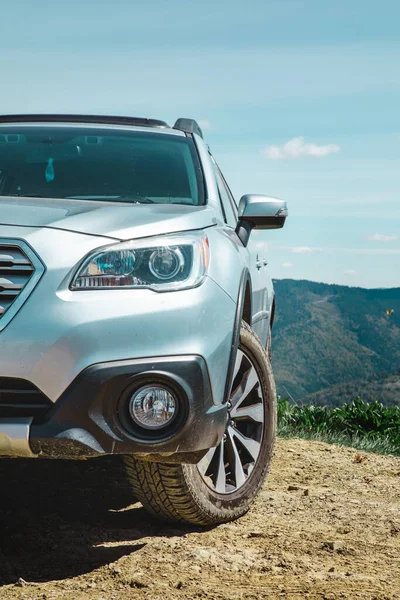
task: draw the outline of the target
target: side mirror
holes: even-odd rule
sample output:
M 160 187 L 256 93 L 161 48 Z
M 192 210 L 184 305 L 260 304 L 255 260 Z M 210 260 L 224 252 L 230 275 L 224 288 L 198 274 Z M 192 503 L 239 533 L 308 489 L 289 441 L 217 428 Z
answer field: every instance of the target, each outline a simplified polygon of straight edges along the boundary
M 238 210 L 238 216 L 239 218 L 236 233 L 246 247 L 252 228 L 262 229 L 275 229 L 282 228 L 288 215 L 288 211 L 286 202 L 275 198 L 261 195 L 247 194 L 240 199 Z

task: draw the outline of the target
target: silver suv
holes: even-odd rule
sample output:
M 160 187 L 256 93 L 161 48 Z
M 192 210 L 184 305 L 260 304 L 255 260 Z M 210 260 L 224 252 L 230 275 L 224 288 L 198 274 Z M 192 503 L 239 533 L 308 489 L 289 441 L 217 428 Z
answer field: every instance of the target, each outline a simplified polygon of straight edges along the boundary
M 275 301 L 267 266 L 268 230 L 282 227 L 288 212 L 284 201 L 258 195 L 243 195 L 238 206 L 194 119 L 178 119 L 173 129 L 162 121 L 136 118 L 69 115 L 15 115 L 0 117 L 0 453 L 1 457 L 85 458 L 112 454 L 124 456 L 125 470 L 121 480 L 151 513 L 161 518 L 209 526 L 244 515 L 259 490 L 270 465 L 276 426 L 276 398 L 269 356 Z

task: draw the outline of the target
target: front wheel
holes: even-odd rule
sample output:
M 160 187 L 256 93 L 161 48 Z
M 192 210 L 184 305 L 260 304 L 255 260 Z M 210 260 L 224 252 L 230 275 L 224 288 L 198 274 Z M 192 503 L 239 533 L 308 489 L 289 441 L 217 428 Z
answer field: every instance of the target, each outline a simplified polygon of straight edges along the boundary
M 168 464 L 142 461 L 130 456 L 125 457 L 126 468 L 135 495 L 150 513 L 165 520 L 187 522 L 198 525 L 209 526 L 233 520 L 247 512 L 265 480 L 271 461 L 276 431 L 276 391 L 268 354 L 251 328 L 242 320 L 239 344 L 228 406 L 229 416 L 225 433 L 219 445 L 210 449 L 198 464 Z

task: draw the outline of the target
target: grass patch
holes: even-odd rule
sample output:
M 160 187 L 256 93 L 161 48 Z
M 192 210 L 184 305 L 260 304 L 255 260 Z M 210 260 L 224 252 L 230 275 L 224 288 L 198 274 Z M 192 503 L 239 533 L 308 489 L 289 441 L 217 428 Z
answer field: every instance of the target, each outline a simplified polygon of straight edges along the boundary
M 340 446 L 349 447 L 362 451 L 380 454 L 388 454 L 396 456 L 400 456 L 400 448 L 392 443 L 385 437 L 371 439 L 367 436 L 353 436 L 340 433 L 326 431 L 322 432 L 311 432 L 301 428 L 285 427 L 278 426 L 278 436 L 282 438 L 300 438 L 310 440 L 319 441 Z
M 293 405 L 286 399 L 279 399 L 278 404 L 278 435 L 285 438 L 298 437 L 305 439 L 322 441 L 328 443 L 351 447 L 367 452 L 400 456 L 400 407 L 387 408 L 378 402 L 366 403 L 357 397 L 353 402 L 334 409 L 306 404 L 302 405 Z

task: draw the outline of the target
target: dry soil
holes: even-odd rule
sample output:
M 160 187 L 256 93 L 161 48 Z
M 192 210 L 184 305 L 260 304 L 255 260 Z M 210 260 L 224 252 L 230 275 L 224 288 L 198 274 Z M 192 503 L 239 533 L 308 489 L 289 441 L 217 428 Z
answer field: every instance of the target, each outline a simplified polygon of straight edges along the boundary
M 108 475 L 119 466 L 111 459 L 98 459 L 81 463 L 41 461 L 0 461 L 1 498 L 0 507 L 0 599 L 26 600 L 62 600 L 193 599 L 350 599 L 400 599 L 400 458 L 360 454 L 355 450 L 299 440 L 279 440 L 271 474 L 254 508 L 241 520 L 206 531 L 167 526 L 150 519 L 138 504 L 125 509 L 126 499 Z

